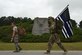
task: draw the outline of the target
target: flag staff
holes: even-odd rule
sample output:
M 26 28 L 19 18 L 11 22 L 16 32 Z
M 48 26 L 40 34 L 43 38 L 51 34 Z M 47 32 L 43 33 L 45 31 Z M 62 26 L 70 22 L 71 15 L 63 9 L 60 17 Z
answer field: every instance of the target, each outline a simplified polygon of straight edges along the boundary
M 61 12 L 56 18 L 58 18 L 66 9 L 69 5 L 69 3 Z
M 60 11 L 62 12 L 57 16 L 55 21 L 56 23 L 56 30 L 57 32 L 57 27 L 58 23 L 57 25 L 57 19 L 66 9 L 69 5 L 69 4 L 62 10 L 64 11 Z

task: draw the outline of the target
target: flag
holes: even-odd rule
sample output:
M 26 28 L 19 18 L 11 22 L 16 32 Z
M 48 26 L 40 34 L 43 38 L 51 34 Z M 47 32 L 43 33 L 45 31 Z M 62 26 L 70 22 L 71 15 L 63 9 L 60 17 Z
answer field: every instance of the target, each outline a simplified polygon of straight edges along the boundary
M 57 16 L 57 19 L 62 21 L 63 23 L 63 25 L 62 32 L 65 37 L 66 38 L 70 38 L 73 34 L 71 21 L 70 23 L 70 16 L 68 6 Z

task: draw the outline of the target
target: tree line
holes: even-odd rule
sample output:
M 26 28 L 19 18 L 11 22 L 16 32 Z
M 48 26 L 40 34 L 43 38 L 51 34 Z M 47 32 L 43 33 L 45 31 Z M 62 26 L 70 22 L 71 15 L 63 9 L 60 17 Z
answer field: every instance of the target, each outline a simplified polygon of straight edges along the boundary
M 17 17 L 11 16 L 5 17 L 7 16 L 3 16 L 1 17 L 0 18 L 0 41 L 3 42 L 10 42 L 10 41 L 12 30 L 10 24 L 11 26 L 11 22 L 17 22 L 15 23 L 19 26 L 23 26 L 26 30 L 27 34 L 25 36 L 21 36 L 20 39 L 21 42 L 47 42 L 49 38 L 50 34 L 49 33 L 45 33 L 42 35 L 41 36 L 37 35 L 33 35 L 32 33 L 32 29 L 34 21 L 35 20 L 27 17 Z M 75 20 L 71 19 L 71 21 L 73 28 L 74 35 L 69 39 L 65 39 L 60 32 L 60 35 L 61 41 L 66 42 L 73 42 L 82 41 L 82 21 L 79 22 L 79 27 L 77 27 L 77 24 Z

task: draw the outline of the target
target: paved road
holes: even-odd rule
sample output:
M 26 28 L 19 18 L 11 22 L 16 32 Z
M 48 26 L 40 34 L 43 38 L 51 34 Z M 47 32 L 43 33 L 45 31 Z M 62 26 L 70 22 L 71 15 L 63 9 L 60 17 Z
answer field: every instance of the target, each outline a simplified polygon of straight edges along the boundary
M 68 53 L 64 53 L 63 51 L 52 51 L 51 54 L 44 54 L 45 51 L 22 51 L 18 53 L 15 53 L 11 51 L 0 51 L 0 55 L 82 55 L 82 51 L 68 51 Z

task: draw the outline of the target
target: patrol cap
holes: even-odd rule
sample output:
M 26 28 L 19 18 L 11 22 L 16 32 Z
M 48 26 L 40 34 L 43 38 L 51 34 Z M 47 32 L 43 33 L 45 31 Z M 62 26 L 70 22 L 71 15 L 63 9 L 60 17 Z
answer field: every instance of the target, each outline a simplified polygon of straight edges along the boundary
M 54 22 L 54 17 L 50 16 L 49 15 L 48 20 L 52 19 Z

